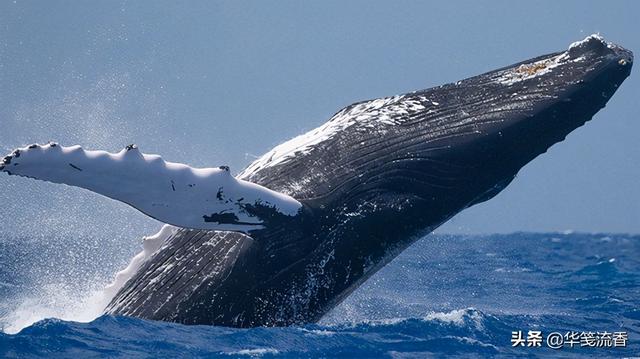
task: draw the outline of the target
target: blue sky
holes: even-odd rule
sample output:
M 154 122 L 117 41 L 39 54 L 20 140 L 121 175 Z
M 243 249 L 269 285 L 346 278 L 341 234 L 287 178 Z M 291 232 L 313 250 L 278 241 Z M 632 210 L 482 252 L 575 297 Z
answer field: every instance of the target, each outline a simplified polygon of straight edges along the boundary
M 338 109 L 356 101 L 407 92 L 457 80 L 538 55 L 567 48 L 570 43 L 595 32 L 630 49 L 640 50 L 639 3 L 633 1 L 607 2 L 551 1 L 544 2 L 404 1 L 375 2 L 361 1 L 276 2 L 74 1 L 44 2 L 7 1 L 0 3 L 0 150 L 6 152 L 20 145 L 54 139 L 66 145 L 77 143 L 89 148 L 115 151 L 130 143 L 137 143 L 145 153 L 161 153 L 166 159 L 201 166 L 229 165 L 236 172 L 278 143 L 322 124 Z M 439 231 L 473 233 L 524 231 L 640 232 L 640 210 L 639 81 L 635 71 L 596 118 L 523 169 L 508 189 L 492 200 L 461 213 Z M 129 239 L 156 231 L 160 225 L 124 205 L 78 189 L 0 175 L 0 215 L 5 233 L 79 233 Z

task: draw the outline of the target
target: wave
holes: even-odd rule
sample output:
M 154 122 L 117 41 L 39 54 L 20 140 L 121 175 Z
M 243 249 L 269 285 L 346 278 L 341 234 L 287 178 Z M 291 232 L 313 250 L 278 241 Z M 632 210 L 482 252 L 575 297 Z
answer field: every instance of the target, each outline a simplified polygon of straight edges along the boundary
M 569 324 L 574 318 L 564 315 L 544 315 L 487 314 L 471 307 L 444 312 L 431 312 L 422 317 L 408 318 L 395 318 L 329 325 L 311 325 L 284 327 L 262 327 L 245 329 L 211 326 L 189 326 L 173 323 L 151 321 L 127 317 L 103 316 L 89 323 L 81 323 L 50 319 L 41 321 L 14 335 L 0 334 L 0 356 L 7 357 L 119 357 L 136 358 L 179 357 L 295 357 L 384 357 L 405 358 L 431 356 L 485 357 L 490 356 L 540 355 L 559 354 L 550 348 L 513 348 L 510 343 L 512 330 L 536 327 L 547 332 L 547 325 Z M 569 357 L 601 356 L 637 353 L 637 342 L 625 349 L 579 348 L 563 349 L 562 356 Z
M 295 357 L 350 356 L 373 356 L 408 353 L 457 353 L 496 354 L 500 351 L 493 341 L 494 333 L 504 333 L 509 327 L 500 319 L 472 308 L 441 312 L 434 312 L 420 318 L 395 318 L 327 326 L 313 325 L 273 328 L 259 328 L 243 329 L 209 326 L 187 326 L 174 323 L 158 322 L 126 317 L 102 316 L 89 323 L 70 322 L 57 319 L 46 319 L 26 328 L 14 335 L 0 333 L 0 354 L 6 356 L 26 357 L 35 356 L 63 357 L 73 353 L 82 357 L 109 356 L 146 357 L 219 355 L 236 357 L 279 356 Z

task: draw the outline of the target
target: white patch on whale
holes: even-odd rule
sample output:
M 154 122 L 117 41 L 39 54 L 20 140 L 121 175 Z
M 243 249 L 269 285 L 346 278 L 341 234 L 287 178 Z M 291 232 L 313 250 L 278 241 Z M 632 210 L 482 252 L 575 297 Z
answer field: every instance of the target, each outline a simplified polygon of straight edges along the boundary
M 166 223 L 185 228 L 247 232 L 263 228 L 266 223 L 254 210 L 258 207 L 272 210 L 281 215 L 295 216 L 302 206 L 298 201 L 286 195 L 247 181 L 234 178 L 227 167 L 211 168 L 193 168 L 183 164 L 164 161 L 160 156 L 143 154 L 133 144 L 115 154 L 102 151 L 88 151 L 78 146 L 64 147 L 56 144 L 33 145 L 15 150 L 0 163 L 0 170 L 11 174 L 84 188 L 130 205 L 149 216 Z
M 143 250 L 135 256 L 132 259 L 126 268 L 116 274 L 113 282 L 106 287 L 103 292 L 102 307 L 101 312 L 111 300 L 124 285 L 152 255 L 158 251 L 166 242 L 168 238 L 175 234 L 178 228 L 170 225 L 164 225 L 159 232 L 152 236 L 147 237 L 143 237 Z
M 438 106 L 438 102 L 431 101 L 423 96 L 409 94 L 382 98 L 361 102 L 342 109 L 324 124 L 306 133 L 293 138 L 277 146 L 256 160 L 240 173 L 238 177 L 245 177 L 259 170 L 279 164 L 284 163 L 298 154 L 303 154 L 308 152 L 316 145 L 333 137 L 337 134 L 352 126 L 359 126 L 359 130 L 368 131 L 382 128 L 386 125 L 392 126 L 400 124 L 413 113 L 424 110 L 428 106 Z

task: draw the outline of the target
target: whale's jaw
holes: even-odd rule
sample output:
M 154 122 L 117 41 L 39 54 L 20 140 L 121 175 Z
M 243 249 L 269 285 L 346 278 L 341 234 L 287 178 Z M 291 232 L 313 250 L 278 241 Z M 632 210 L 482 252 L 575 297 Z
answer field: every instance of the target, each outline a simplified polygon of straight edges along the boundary
M 240 233 L 181 230 L 169 238 L 166 245 L 147 261 L 114 298 L 107 309 L 108 313 L 193 324 L 212 324 L 232 326 L 286 325 L 317 320 L 408 245 L 466 207 L 491 198 L 506 186 L 522 167 L 590 119 L 606 103 L 630 72 L 633 58 L 630 52 L 592 36 L 564 51 L 540 57 L 448 85 L 398 96 L 353 104 L 340 111 L 325 125 L 279 146 L 253 163 L 238 177 L 295 197 L 305 208 L 294 222 L 251 233 L 251 238 Z

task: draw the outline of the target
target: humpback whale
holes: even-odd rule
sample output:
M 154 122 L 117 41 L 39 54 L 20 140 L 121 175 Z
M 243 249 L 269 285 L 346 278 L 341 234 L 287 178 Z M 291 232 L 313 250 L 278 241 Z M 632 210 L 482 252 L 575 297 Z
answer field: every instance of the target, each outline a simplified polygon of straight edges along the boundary
M 119 284 L 112 287 L 113 296 L 104 313 L 191 324 L 209 324 L 240 327 L 289 325 L 317 321 L 405 248 L 464 209 L 493 197 L 510 183 L 522 167 L 592 118 L 605 104 L 631 72 L 633 53 L 594 34 L 562 51 L 548 54 L 457 82 L 401 95 L 359 102 L 340 110 L 324 125 L 275 147 L 233 178 L 226 167 L 199 169 L 163 161 L 159 156 L 143 154 L 133 145 L 116 154 L 54 144 L 30 146 L 18 149 L 3 159 L 0 170 L 12 174 L 82 187 L 126 203 L 170 225 L 146 243 L 144 255 L 137 257 Z

